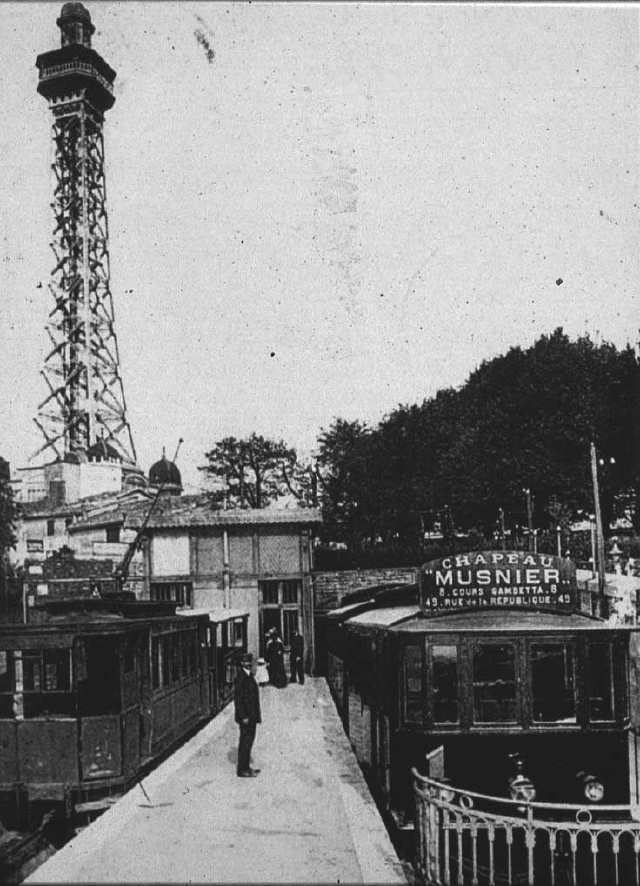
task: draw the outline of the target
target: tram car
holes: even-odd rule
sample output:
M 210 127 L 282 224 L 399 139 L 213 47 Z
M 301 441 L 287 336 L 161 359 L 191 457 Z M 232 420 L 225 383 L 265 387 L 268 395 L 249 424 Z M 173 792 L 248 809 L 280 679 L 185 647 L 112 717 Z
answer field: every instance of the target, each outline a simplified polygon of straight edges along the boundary
M 166 754 L 227 702 L 230 658 L 246 649 L 246 614 L 231 613 L 218 619 L 224 630 L 213 627 L 208 613 L 176 614 L 176 603 L 138 601 L 122 593 L 118 599 L 50 600 L 40 623 L 0 625 L 0 796 L 2 825 L 29 830 L 37 826 L 44 813 L 56 809 L 62 821 L 87 823 L 83 815 L 102 810 L 139 779 Z
M 355 752 L 379 800 L 400 826 L 410 827 L 415 808 L 412 769 L 468 791 L 499 797 L 513 797 L 514 784 L 529 784 L 528 799 L 551 803 L 638 804 L 636 636 L 633 625 L 613 624 L 592 614 L 591 602 L 579 599 L 574 566 L 568 559 L 515 551 L 482 551 L 452 556 L 424 565 L 417 584 L 373 589 L 366 599 L 351 600 L 325 617 L 327 679 Z

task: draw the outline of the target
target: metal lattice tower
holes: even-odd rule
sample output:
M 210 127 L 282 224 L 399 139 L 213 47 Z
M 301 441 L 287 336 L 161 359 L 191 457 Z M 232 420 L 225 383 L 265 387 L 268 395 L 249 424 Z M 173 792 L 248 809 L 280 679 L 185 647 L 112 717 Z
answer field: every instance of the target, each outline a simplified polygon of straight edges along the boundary
M 55 301 L 46 326 L 52 346 L 44 361 L 43 375 L 49 391 L 38 407 L 37 424 L 46 440 L 35 455 L 50 449 L 59 457 L 103 443 L 124 462 L 135 464 L 136 453 L 127 416 L 114 323 L 114 309 L 110 285 L 103 135 L 104 112 L 114 105 L 113 84 L 116 73 L 90 45 L 94 29 L 89 13 L 80 2 L 65 3 L 57 22 L 61 32 L 61 48 L 39 55 L 36 62 L 39 73 L 38 92 L 46 98 L 53 116 L 52 132 L 55 152 L 53 167 L 55 181 L 52 207 L 56 218 L 51 246 L 56 260 L 48 287 Z

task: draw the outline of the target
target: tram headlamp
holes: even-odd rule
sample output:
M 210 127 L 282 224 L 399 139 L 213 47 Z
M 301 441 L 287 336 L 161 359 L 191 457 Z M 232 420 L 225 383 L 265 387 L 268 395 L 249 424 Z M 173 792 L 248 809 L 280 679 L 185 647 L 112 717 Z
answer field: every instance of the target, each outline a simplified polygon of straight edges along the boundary
M 597 776 L 581 771 L 576 776 L 582 783 L 584 795 L 587 800 L 592 803 L 596 803 L 602 801 L 604 797 L 605 791 L 603 783 Z
M 451 778 L 443 777 L 438 780 L 441 786 L 440 791 L 440 798 L 447 803 L 453 803 L 457 792 L 450 787 L 451 783 Z
M 529 778 L 520 773 L 509 780 L 509 788 L 512 799 L 517 801 L 534 802 L 536 795 L 536 790 L 534 785 Z

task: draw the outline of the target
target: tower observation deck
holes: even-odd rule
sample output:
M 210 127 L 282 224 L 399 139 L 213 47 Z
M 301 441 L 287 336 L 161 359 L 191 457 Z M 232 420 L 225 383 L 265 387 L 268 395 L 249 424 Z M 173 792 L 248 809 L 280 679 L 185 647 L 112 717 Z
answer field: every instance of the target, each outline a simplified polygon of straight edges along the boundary
M 55 154 L 52 166 L 55 178 L 52 207 L 55 219 L 51 246 L 56 260 L 48 286 L 54 301 L 46 327 L 51 344 L 42 372 L 47 386 L 46 398 L 38 405 L 37 424 L 46 440 L 33 457 L 45 451 L 60 459 L 102 446 L 125 464 L 135 465 L 136 453 L 127 416 L 114 323 L 114 307 L 110 284 L 103 131 L 104 113 L 114 105 L 113 83 L 116 73 L 90 45 L 94 29 L 89 13 L 80 2 L 67 2 L 57 20 L 61 35 L 61 47 L 39 55 L 35 63 L 39 71 L 38 92 L 47 99 L 53 117 L 52 130 Z

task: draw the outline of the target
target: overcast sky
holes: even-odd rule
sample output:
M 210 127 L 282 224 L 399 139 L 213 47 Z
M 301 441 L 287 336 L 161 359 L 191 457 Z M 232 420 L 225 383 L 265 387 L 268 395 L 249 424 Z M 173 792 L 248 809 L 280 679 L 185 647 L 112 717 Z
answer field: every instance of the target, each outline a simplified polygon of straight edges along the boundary
M 87 2 L 96 28 L 93 46 L 117 72 L 115 105 L 105 119 L 112 286 L 126 398 L 140 463 L 145 468 L 184 436 L 180 467 L 192 482 L 208 445 L 223 436 L 258 431 L 307 450 L 336 415 L 376 422 L 400 403 L 420 402 L 442 386 L 459 386 L 479 363 L 562 325 L 572 336 L 588 332 L 622 346 L 638 338 L 638 149 L 638 9 L 630 7 L 281 4 Z M 0 5 L 2 125 L 0 129 L 2 348 L 0 352 L 0 453 L 19 466 L 42 441 L 32 421 L 46 388 L 39 373 L 46 350 L 45 321 L 51 306 L 46 284 L 53 264 L 50 250 L 52 178 L 49 110 L 37 91 L 36 55 L 60 45 L 56 20 L 61 4 L 4 3 Z

